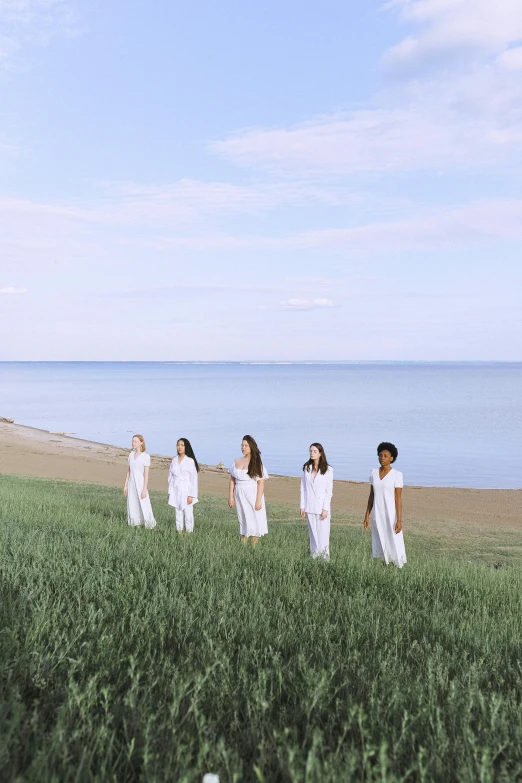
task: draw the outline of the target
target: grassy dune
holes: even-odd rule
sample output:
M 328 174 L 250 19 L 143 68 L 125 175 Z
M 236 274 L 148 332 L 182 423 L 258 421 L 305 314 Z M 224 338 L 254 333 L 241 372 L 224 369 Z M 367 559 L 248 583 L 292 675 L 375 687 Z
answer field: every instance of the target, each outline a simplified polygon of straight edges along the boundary
M 58 482 L 0 477 L 0 780 L 4 781 L 175 781 L 179 783 L 201 781 L 203 772 L 214 771 L 225 781 L 307 782 L 350 781 L 471 783 L 522 779 L 521 575 L 517 566 L 495 569 L 485 563 L 436 554 L 436 546 L 414 534 L 406 538 L 409 565 L 401 571 L 371 561 L 369 539 L 358 526 L 333 529 L 331 563 L 313 562 L 307 555 L 307 531 L 284 506 L 269 508 L 270 534 L 255 551 L 240 546 L 234 517 L 223 501 L 204 497 L 197 508 L 196 535 L 177 536 L 165 494 L 152 494 L 159 527 L 154 531 L 127 529 L 123 496 L 115 489 Z

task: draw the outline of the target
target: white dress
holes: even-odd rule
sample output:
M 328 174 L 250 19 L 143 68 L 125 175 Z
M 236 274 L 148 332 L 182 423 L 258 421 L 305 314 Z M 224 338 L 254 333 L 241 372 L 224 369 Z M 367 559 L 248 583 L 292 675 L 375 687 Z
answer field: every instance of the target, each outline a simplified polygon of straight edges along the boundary
M 374 558 L 384 559 L 386 563 L 392 562 L 400 568 L 407 562 L 406 557 L 403 532 L 395 533 L 395 526 L 397 519 L 395 501 L 395 488 L 403 488 L 403 478 L 402 473 L 392 468 L 381 481 L 378 468 L 372 470 L 370 477 L 370 482 L 373 488 L 374 496 L 372 515 L 372 554 Z
M 262 477 L 251 478 L 248 474 L 246 469 L 240 469 L 233 463 L 230 469 L 230 474 L 235 480 L 234 495 L 240 528 L 240 535 L 246 537 L 260 537 L 268 534 L 268 529 L 264 493 L 261 500 L 262 509 L 256 512 L 255 507 L 257 492 L 257 481 L 262 480 L 267 480 L 269 477 L 264 465 Z
M 153 515 L 149 494 L 149 492 L 143 500 L 141 494 L 144 484 L 144 473 L 145 467 L 150 467 L 150 455 L 142 451 L 135 460 L 134 453 L 136 452 L 132 451 L 129 456 L 128 460 L 129 466 L 129 475 L 127 499 L 128 523 L 131 526 L 144 526 L 151 529 L 157 525 Z

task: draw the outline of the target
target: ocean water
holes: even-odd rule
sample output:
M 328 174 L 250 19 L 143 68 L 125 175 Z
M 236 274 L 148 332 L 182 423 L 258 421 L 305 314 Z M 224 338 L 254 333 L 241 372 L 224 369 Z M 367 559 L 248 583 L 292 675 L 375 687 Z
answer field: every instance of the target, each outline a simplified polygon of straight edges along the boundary
M 200 461 L 211 465 L 222 461 L 228 466 L 239 453 L 242 436 L 247 433 L 256 437 L 269 472 L 298 476 L 312 441 L 321 441 L 337 478 L 366 482 L 371 468 L 377 465 L 376 446 L 382 439 L 394 442 L 400 451 L 397 465 L 408 484 L 486 488 L 522 488 L 522 464 L 520 460 L 520 438 L 522 430 L 522 363 L 340 363 L 336 364 L 172 363 L 75 363 L 0 363 L 0 416 L 12 417 L 19 423 L 130 448 L 131 435 L 135 432 L 144 434 L 149 452 L 173 455 L 177 438 L 189 437 Z

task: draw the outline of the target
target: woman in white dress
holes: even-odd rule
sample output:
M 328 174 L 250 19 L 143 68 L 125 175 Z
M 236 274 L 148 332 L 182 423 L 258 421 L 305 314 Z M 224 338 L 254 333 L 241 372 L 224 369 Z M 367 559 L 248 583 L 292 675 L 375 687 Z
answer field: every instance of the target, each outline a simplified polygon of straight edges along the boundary
M 320 443 L 313 443 L 309 450 L 310 458 L 303 466 L 303 472 L 301 480 L 300 505 L 300 511 L 302 518 L 307 517 L 310 540 L 310 551 L 312 556 L 330 560 L 329 544 L 330 532 L 330 511 L 333 488 L 333 468 L 328 464 L 324 450 Z
M 402 498 L 403 478 L 402 473 L 393 468 L 392 463 L 398 458 L 398 450 L 392 443 L 384 442 L 379 445 L 377 450 L 380 468 L 372 470 L 370 478 L 371 488 L 363 527 L 368 530 L 371 514 L 372 528 L 372 554 L 374 558 L 384 559 L 386 564 L 392 562 L 400 568 L 407 562 L 402 527 Z
M 240 537 L 245 545 L 250 539 L 252 546 L 256 546 L 260 538 L 268 533 L 267 518 L 264 497 L 264 485 L 269 476 L 261 460 L 261 454 L 255 440 L 250 435 L 244 435 L 241 447 L 242 457 L 235 460 L 230 469 L 229 499 L 228 501 L 230 509 L 236 507 L 240 528 Z
M 173 458 L 169 471 L 168 482 L 168 503 L 175 508 L 176 516 L 176 528 L 178 533 L 182 533 L 185 525 L 186 532 L 192 533 L 194 529 L 194 506 L 198 501 L 198 476 L 199 466 L 189 440 L 181 437 L 177 442 L 177 456 Z
M 142 435 L 137 434 L 132 437 L 132 449 L 128 459 L 128 469 L 124 487 L 124 494 L 127 498 L 128 524 L 133 527 L 142 526 L 149 529 L 153 529 L 156 525 L 148 492 L 148 486 L 150 463 L 150 455 L 146 453 L 145 441 Z

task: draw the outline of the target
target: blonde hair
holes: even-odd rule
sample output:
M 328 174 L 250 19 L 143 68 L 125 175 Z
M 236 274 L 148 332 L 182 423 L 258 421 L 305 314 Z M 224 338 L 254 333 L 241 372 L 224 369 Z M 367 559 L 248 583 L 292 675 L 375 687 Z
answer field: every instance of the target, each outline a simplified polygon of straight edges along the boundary
M 141 451 L 144 452 L 146 451 L 146 447 L 145 442 L 143 435 L 139 434 L 135 434 L 132 439 L 137 438 L 141 441 Z

